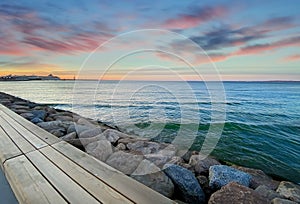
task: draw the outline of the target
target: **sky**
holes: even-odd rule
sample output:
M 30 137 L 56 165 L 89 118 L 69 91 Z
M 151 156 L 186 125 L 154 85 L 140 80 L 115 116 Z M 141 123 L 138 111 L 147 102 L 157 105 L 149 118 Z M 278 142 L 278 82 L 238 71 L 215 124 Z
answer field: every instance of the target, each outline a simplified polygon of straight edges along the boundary
M 257 1 L 259 0 L 245 1 L 211 0 L 185 1 L 166 0 L 162 1 L 131 0 L 117 1 L 95 0 L 65 0 L 61 1 L 33 0 L 0 0 L 0 76 L 12 74 L 21 75 L 44 75 L 53 74 L 65 79 L 76 79 L 139 80 L 234 80 L 238 81 L 247 80 L 300 80 L 300 5 L 298 0 Z

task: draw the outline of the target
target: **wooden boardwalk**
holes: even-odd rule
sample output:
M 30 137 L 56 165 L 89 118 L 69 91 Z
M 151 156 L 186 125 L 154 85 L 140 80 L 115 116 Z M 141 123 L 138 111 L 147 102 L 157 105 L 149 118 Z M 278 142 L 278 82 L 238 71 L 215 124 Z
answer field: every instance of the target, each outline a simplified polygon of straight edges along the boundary
M 110 203 L 114 204 L 119 203 L 176 203 L 169 199 L 127 176 L 117 170 L 81 151 L 28 121 L 0 104 L 0 155 L 1 167 L 19 203 L 53 203 L 57 204 L 62 203 Z

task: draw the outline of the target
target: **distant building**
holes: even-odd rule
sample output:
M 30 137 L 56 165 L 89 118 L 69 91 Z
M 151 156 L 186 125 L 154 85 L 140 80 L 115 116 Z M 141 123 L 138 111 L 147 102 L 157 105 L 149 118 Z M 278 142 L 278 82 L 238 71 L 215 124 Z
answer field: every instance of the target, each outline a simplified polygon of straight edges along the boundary
M 39 76 L 33 75 L 29 76 L 21 75 L 22 76 L 14 75 L 9 75 L 0 77 L 0 81 L 23 81 L 40 80 L 59 80 L 61 79 L 57 76 L 55 76 L 51 74 L 47 75 L 49 76 Z

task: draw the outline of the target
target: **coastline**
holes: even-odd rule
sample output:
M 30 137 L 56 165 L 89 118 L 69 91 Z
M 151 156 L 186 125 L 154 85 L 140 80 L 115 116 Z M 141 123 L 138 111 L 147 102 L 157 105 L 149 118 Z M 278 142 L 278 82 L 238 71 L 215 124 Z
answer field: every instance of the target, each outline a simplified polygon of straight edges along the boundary
M 187 202 L 202 201 L 200 202 L 217 203 L 221 200 L 226 200 L 229 191 L 232 197 L 230 203 L 235 199 L 240 199 L 239 191 L 248 192 L 247 201 L 258 200 L 262 203 L 281 203 L 277 200 L 288 199 L 299 203 L 300 187 L 290 182 L 282 181 L 277 181 L 264 173 L 263 171 L 234 165 L 228 166 L 228 163 L 218 160 L 212 157 L 202 159 L 198 152 L 189 152 L 180 158 L 176 153 L 177 151 L 175 146 L 165 143 L 158 143 L 132 135 L 128 135 L 119 131 L 117 128 L 106 125 L 101 122 L 87 118 L 71 112 L 52 108 L 46 105 L 35 103 L 0 92 L 0 103 L 51 133 L 104 162 L 110 165 L 155 190 L 172 199 Z M 227 171 L 230 176 L 229 180 L 236 183 L 225 182 L 218 174 Z M 186 180 L 199 190 L 195 193 L 192 188 L 188 185 Z M 180 171 L 182 178 L 173 174 Z M 124 165 L 124 161 L 131 161 Z

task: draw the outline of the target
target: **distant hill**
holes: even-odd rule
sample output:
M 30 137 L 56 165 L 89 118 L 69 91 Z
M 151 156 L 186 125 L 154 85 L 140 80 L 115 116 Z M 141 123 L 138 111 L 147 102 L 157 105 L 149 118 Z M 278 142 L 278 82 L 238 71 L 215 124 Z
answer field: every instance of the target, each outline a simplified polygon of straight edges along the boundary
M 57 76 L 55 76 L 51 74 L 47 75 L 49 76 L 40 76 L 32 75 L 28 76 L 24 75 L 18 76 L 20 75 L 12 75 L 2 76 L 0 77 L 0 81 L 23 81 L 40 80 L 62 80 Z

